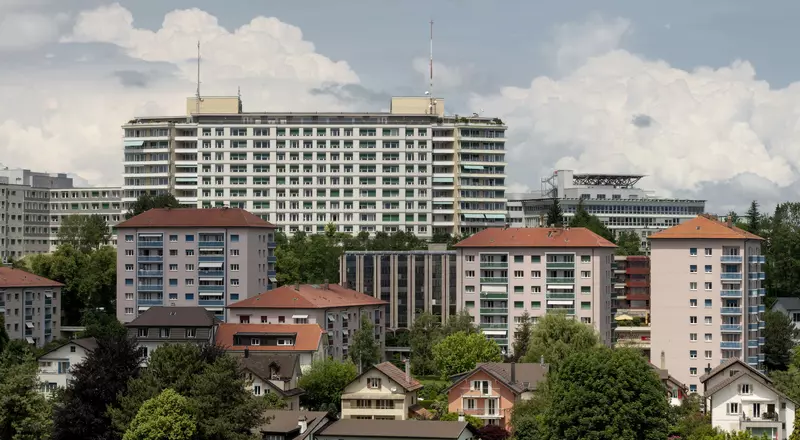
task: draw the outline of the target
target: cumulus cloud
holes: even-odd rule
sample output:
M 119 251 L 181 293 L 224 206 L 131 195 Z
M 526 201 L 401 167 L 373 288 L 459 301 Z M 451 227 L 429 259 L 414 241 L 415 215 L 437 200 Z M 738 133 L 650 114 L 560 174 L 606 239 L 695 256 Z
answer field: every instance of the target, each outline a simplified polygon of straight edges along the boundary
M 0 51 L 19 51 L 37 48 L 56 41 L 60 34 L 60 30 L 67 22 L 69 18 L 68 14 L 43 12 L 42 8 L 48 5 L 52 0 L 0 0 Z
M 591 57 L 604 54 L 611 50 L 618 48 L 624 37 L 631 33 L 631 24 L 629 20 L 622 18 L 608 20 L 598 15 L 594 15 L 586 21 L 578 23 L 572 22 L 559 25 L 554 28 L 553 43 L 545 46 L 545 51 L 549 53 L 557 68 L 562 72 L 569 72 L 581 66 Z
M 539 187 L 533 176 L 545 176 L 554 169 L 573 169 L 580 172 L 641 173 L 649 175 L 641 184 L 666 196 L 677 195 L 700 197 L 714 193 L 708 205 L 712 210 L 724 206 L 745 206 L 752 197 L 772 204 L 797 185 L 800 150 L 795 147 L 795 139 L 800 138 L 800 83 L 781 89 L 772 89 L 766 82 L 757 80 L 753 66 L 740 60 L 721 68 L 702 67 L 691 71 L 677 69 L 662 61 L 647 59 L 614 46 L 628 30 L 625 20 L 604 21 L 593 18 L 586 24 L 561 26 L 559 33 L 570 28 L 572 36 L 557 38 L 556 60 L 581 59 L 580 64 L 559 78 L 537 77 L 526 87 L 505 87 L 496 94 L 472 97 L 473 106 L 485 108 L 487 114 L 497 115 L 509 124 L 509 182 Z M 751 191 L 741 191 L 745 184 L 756 184 Z
M 162 26 L 154 31 L 135 27 L 131 12 L 115 4 L 83 12 L 75 17 L 74 26 L 63 33 L 60 44 L 48 50 L 48 65 L 16 63 L 13 69 L 0 71 L 0 100 L 15 105 L 0 107 L 0 156 L 6 165 L 53 172 L 72 172 L 95 184 L 121 184 L 122 164 L 121 125 L 135 116 L 178 115 L 185 111 L 185 98 L 195 93 L 196 41 L 202 39 L 203 95 L 235 95 L 240 87 L 246 111 L 344 111 L 364 108 L 363 103 L 343 100 L 334 95 L 313 92 L 321 88 L 339 87 L 354 93 L 359 90 L 359 78 L 347 63 L 330 59 L 316 52 L 313 45 L 304 39 L 299 29 L 274 18 L 257 17 L 247 24 L 230 31 L 221 26 L 213 15 L 195 9 L 169 12 L 165 17 Z

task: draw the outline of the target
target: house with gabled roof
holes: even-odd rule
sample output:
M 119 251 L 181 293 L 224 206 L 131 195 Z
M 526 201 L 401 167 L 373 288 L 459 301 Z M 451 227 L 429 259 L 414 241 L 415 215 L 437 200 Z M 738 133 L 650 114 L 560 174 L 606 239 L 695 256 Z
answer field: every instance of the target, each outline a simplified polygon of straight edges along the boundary
M 474 369 L 451 377 L 452 385 L 445 391 L 448 396 L 448 411 L 473 416 L 481 419 L 487 424 L 498 425 L 510 431 L 511 413 L 516 402 L 530 399 L 537 388 L 538 384 L 544 380 L 549 370 L 549 365 L 541 363 L 479 363 Z
M 650 364 L 653 369 L 666 389 L 669 402 L 674 406 L 679 406 L 684 399 L 688 396 L 688 387 L 675 378 L 665 369 L 659 368 L 652 364 Z
M 428 412 L 418 404 L 417 391 L 422 388 L 422 384 L 411 376 L 409 363 L 405 362 L 405 372 L 390 362 L 383 362 L 372 367 L 362 373 L 346 386 L 341 398 L 342 408 L 342 419 L 407 420 L 417 418 L 427 418 Z
M 257 396 L 263 396 L 270 393 L 275 393 L 287 402 L 286 410 L 296 410 L 300 409 L 299 398 L 305 392 L 297 386 L 301 375 L 300 358 L 299 354 L 283 354 L 267 353 L 252 355 L 247 350 L 241 360 L 242 369 L 250 382 L 249 389 Z
M 37 361 L 39 366 L 38 379 L 41 384 L 41 389 L 48 396 L 58 388 L 65 388 L 71 379 L 71 369 L 85 360 L 88 356 L 97 346 L 97 342 L 95 338 L 91 337 L 70 340 L 52 349 L 37 357 Z
M 707 372 L 700 379 L 703 385 L 707 411 L 711 413 L 711 420 L 714 427 L 728 432 L 749 431 L 755 436 L 766 434 L 773 439 L 783 440 L 788 439 L 794 429 L 796 403 L 777 389 L 771 379 L 738 358 L 732 358 Z
M 298 354 L 301 369 L 305 371 L 314 361 L 324 359 L 327 352 L 327 337 L 318 324 L 242 324 L 224 323 L 219 326 L 216 337 L 216 344 L 222 346 L 229 352 L 246 357 L 250 355 L 279 354 Z

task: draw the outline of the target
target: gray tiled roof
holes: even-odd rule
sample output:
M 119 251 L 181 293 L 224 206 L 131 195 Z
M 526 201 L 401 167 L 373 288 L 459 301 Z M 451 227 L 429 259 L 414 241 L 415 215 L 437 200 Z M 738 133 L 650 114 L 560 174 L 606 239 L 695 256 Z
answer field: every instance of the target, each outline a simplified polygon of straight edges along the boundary
M 213 313 L 201 307 L 170 307 L 161 306 L 157 307 L 151 307 L 132 321 L 125 325 L 129 327 L 212 327 L 218 322 Z
M 458 439 L 465 429 L 471 429 L 466 422 L 450 421 L 389 420 L 342 419 L 331 424 L 316 434 L 318 436 L 367 438 L 371 439 L 385 437 L 400 437 L 406 439 L 418 438 L 431 439 Z

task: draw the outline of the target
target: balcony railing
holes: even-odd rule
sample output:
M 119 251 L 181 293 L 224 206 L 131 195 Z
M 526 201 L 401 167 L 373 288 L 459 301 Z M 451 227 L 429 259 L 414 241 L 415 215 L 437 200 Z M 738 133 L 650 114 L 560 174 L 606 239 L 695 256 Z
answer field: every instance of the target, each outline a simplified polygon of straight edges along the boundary
M 481 323 L 479 328 L 486 329 L 507 329 L 509 325 L 508 323 Z
M 567 299 L 574 300 L 575 298 L 575 293 L 552 292 L 547 292 L 546 295 L 546 299 Z
M 222 285 L 199 285 L 198 287 L 198 291 L 201 292 L 223 292 L 226 286 Z
M 483 269 L 487 269 L 498 268 L 503 269 L 508 267 L 508 262 L 487 262 L 481 261 L 480 264 L 480 268 Z
M 748 275 L 748 279 L 753 280 L 764 280 L 765 278 L 765 273 L 763 272 L 750 272 Z
M 725 349 L 741 349 L 742 347 L 742 343 L 737 341 L 738 342 L 727 341 L 724 341 L 720 342 L 720 348 Z
M 740 255 L 722 255 L 721 258 L 721 262 L 726 263 L 740 263 L 743 261 L 743 257 Z
M 506 314 L 508 313 L 508 309 L 507 307 L 503 308 L 499 307 L 494 307 L 490 308 L 480 308 L 480 313 L 483 314 Z
M 749 296 L 754 297 L 765 296 L 766 294 L 766 289 L 764 288 L 760 288 L 758 289 L 750 289 L 749 292 Z
M 163 277 L 163 270 L 139 270 L 138 272 L 138 276 L 141 277 Z
M 506 292 L 481 292 L 480 295 L 482 299 L 507 299 L 508 297 L 508 293 Z
M 575 282 L 575 278 L 573 277 L 547 277 L 546 279 L 546 283 L 549 284 L 574 284 Z
M 721 314 L 726 315 L 738 315 L 742 314 L 742 308 L 740 307 L 722 307 L 721 310 Z
M 720 274 L 721 279 L 726 280 L 741 280 L 742 278 L 742 273 L 738 272 L 724 272 Z
M 158 306 L 163 305 L 163 298 L 159 299 L 139 299 L 136 303 L 140 306 Z
M 572 262 L 546 262 L 546 268 L 549 269 L 571 269 L 575 267 L 575 263 L 574 261 Z
M 137 257 L 137 261 L 142 262 L 162 262 L 163 260 L 163 256 L 155 255 L 151 256 L 145 255 L 140 255 Z
M 225 258 L 224 256 L 199 256 L 198 259 L 199 262 L 223 262 Z
M 225 273 L 223 270 L 201 270 L 203 271 L 198 271 L 198 276 L 201 277 L 223 277 Z
M 224 300 L 204 300 L 200 299 L 199 301 L 198 299 L 198 305 L 202 307 L 203 306 L 224 306 Z
M 273 241 L 270 241 L 267 244 L 269 249 L 270 248 L 276 248 L 277 246 L 277 242 Z
M 752 366 L 756 366 L 758 363 L 758 357 L 756 356 L 748 356 L 747 359 L 747 363 Z
M 747 347 L 750 348 L 758 348 L 759 346 L 758 340 L 748 340 L 747 343 Z
M 765 264 L 766 262 L 765 256 L 757 256 L 753 255 L 748 257 L 748 261 L 749 263 L 758 264 Z
M 480 280 L 481 283 L 485 283 L 490 284 L 494 283 L 499 284 L 504 284 L 508 283 L 508 278 L 506 277 L 481 277 Z
M 163 241 L 159 240 L 151 240 L 143 241 L 145 240 L 141 240 L 137 242 L 137 246 L 139 247 L 146 248 L 159 248 L 163 247 Z
M 275 256 L 268 256 L 267 258 L 267 262 L 270 263 L 276 263 L 277 261 L 277 257 Z
M 743 327 L 741 324 L 722 324 L 719 329 L 723 332 L 741 332 Z
M 739 290 L 721 290 L 720 295 L 721 297 L 732 298 L 741 298 L 743 293 Z
M 567 315 L 575 315 L 575 308 L 548 308 L 547 311 L 549 313 L 564 313 Z
M 224 247 L 225 244 L 224 241 L 200 241 L 199 243 L 199 247 L 216 247 L 214 248 Z

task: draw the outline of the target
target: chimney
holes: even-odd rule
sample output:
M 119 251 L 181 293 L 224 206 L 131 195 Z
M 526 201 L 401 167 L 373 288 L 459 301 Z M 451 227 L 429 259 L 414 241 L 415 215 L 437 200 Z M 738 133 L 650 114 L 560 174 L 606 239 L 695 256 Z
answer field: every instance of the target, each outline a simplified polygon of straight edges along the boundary
M 514 384 L 516 383 L 516 364 L 515 362 L 511 362 L 510 368 L 511 372 L 511 383 Z
M 304 434 L 307 429 L 307 419 L 305 415 L 301 415 L 298 420 L 298 425 L 300 429 L 300 434 Z
M 465 417 L 463 411 L 460 410 L 458 413 L 458 420 L 459 422 L 463 422 L 465 421 Z
M 411 359 L 406 359 L 405 361 L 404 359 L 405 369 L 405 379 L 407 383 L 411 383 L 410 361 L 410 360 Z
M 249 358 L 249 348 L 245 347 L 244 352 L 244 358 Z
M 298 291 L 300 290 L 300 284 L 298 281 L 295 285 L 295 290 Z
M 325 279 L 324 285 L 324 289 L 327 290 L 329 290 L 329 280 L 327 279 Z
M 665 353 L 662 349 L 660 359 L 660 368 L 663 369 L 661 370 L 666 369 Z
M 732 228 L 733 226 L 732 218 L 730 216 L 727 218 L 726 225 L 728 228 Z

